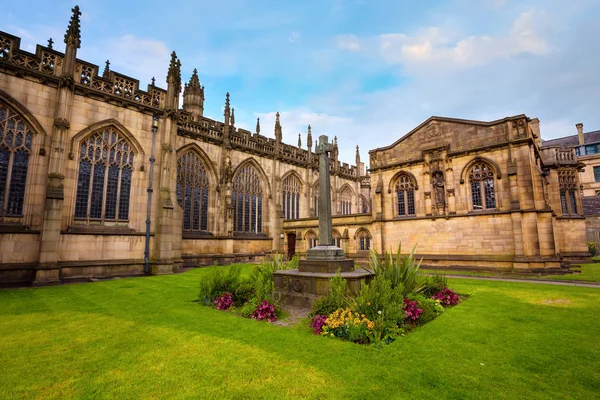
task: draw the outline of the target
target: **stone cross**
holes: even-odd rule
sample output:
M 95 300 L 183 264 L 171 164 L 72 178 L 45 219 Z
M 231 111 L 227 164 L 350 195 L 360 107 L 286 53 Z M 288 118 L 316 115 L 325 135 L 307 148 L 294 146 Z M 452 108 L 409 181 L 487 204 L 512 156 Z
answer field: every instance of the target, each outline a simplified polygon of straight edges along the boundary
M 333 145 L 329 143 L 327 135 L 321 135 L 315 152 L 319 157 L 319 202 L 318 206 L 319 224 L 319 246 L 328 246 L 332 245 L 332 212 L 331 208 L 330 179 L 330 169 L 329 154 L 333 149 Z

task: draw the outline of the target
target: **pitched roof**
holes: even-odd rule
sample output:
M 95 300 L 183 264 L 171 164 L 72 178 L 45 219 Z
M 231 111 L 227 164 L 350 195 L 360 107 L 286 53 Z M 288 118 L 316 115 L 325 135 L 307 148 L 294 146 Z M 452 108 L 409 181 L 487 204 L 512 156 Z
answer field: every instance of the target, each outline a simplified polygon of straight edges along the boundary
M 542 147 L 558 146 L 562 147 L 577 146 L 579 145 L 578 135 L 573 135 L 549 140 L 542 140 Z M 585 144 L 590 144 L 600 142 L 600 130 L 596 130 L 598 131 L 593 131 L 584 133 L 584 138 Z

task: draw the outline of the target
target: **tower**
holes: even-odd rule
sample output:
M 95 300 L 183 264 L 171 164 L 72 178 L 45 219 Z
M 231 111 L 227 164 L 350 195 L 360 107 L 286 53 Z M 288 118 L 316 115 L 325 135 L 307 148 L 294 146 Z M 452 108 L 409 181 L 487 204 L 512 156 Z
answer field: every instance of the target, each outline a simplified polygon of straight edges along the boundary
M 201 86 L 199 80 L 197 73 L 197 69 L 194 70 L 189 82 L 185 84 L 183 95 L 183 107 L 184 111 L 191 113 L 196 121 L 203 115 L 204 107 L 204 86 Z

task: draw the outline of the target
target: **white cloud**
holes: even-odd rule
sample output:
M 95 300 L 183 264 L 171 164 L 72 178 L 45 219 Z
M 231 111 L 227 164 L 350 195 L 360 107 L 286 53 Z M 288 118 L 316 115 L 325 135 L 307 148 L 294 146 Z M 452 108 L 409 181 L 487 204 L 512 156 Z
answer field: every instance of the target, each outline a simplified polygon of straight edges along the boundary
M 358 51 L 362 50 L 362 46 L 360 41 L 357 36 L 351 34 L 346 35 L 341 35 L 336 38 L 337 44 L 339 48 L 350 51 Z
M 446 34 L 445 30 L 439 27 L 430 27 L 413 36 L 397 33 L 380 35 L 379 39 L 380 51 L 381 56 L 389 62 L 401 64 L 411 70 L 423 68 L 468 68 L 492 63 L 500 59 L 506 59 L 518 56 L 522 54 L 543 55 L 550 51 L 550 45 L 535 31 L 534 16 L 532 11 L 521 13 L 513 22 L 506 36 L 478 35 L 468 36 L 456 41 L 449 42 L 453 32 Z

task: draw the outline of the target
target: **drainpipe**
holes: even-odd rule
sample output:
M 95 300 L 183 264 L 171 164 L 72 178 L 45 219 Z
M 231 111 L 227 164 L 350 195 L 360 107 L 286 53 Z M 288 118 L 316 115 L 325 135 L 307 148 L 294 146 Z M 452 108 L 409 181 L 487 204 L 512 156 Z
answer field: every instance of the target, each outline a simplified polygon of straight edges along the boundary
M 158 128 L 158 118 L 155 114 L 152 119 L 152 142 L 150 159 L 149 182 L 149 186 L 147 190 L 148 196 L 147 208 L 146 229 L 145 245 L 144 258 L 145 263 L 144 268 L 144 274 L 148 275 L 150 274 L 149 257 L 150 230 L 151 218 L 151 208 L 153 188 L 153 170 L 155 159 L 154 157 L 156 136 Z

